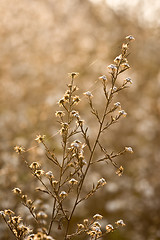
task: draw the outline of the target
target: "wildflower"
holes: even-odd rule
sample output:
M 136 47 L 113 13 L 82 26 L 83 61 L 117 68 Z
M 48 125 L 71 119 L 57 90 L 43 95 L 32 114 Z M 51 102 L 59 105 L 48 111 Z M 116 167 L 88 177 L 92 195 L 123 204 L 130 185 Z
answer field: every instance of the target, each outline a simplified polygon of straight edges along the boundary
M 68 194 L 64 191 L 61 191 L 61 194 L 60 192 L 59 197 L 63 198 L 67 197 Z
M 109 223 L 106 227 L 106 229 L 108 233 L 114 230 L 114 227 L 110 224 Z
M 127 36 L 126 35 L 126 39 L 130 41 L 134 41 L 136 39 L 131 35 Z
M 93 96 L 91 92 L 90 91 L 86 91 L 88 92 L 83 93 L 84 95 L 90 98 L 94 97 Z
M 103 216 L 99 214 L 95 214 L 93 217 L 94 220 L 100 220 L 104 217 Z
M 119 64 L 122 59 L 122 55 L 121 54 L 115 58 L 114 61 L 116 64 Z
M 124 64 L 121 64 L 122 69 L 125 70 L 129 69 L 130 67 L 131 66 L 127 63 L 122 63 Z
M 40 168 L 41 165 L 37 162 L 32 162 L 34 163 L 31 163 L 29 167 L 32 169 L 36 169 Z
M 124 79 L 127 80 L 125 81 L 131 84 L 134 82 L 130 79 L 132 78 L 127 77 L 129 78 Z
M 123 50 L 127 50 L 128 48 L 128 44 L 123 43 L 122 48 Z
M 105 81 L 107 81 L 107 77 L 104 75 L 102 76 L 100 76 L 99 79 Z
M 114 103 L 115 108 L 116 107 L 120 107 L 121 106 L 120 102 L 115 102 L 117 103 Z
M 94 225 L 90 228 L 97 233 L 95 234 L 97 235 L 101 235 L 102 232 L 101 231 L 100 227 Z
M 12 210 L 8 209 L 6 210 L 4 210 L 4 214 L 6 215 L 10 215 L 8 216 L 15 214 Z
M 81 146 L 81 142 L 79 140 L 75 140 L 72 144 L 71 142 L 71 147 L 76 148 L 80 148 Z
M 60 107 L 64 105 L 65 101 L 64 98 L 61 98 L 58 102 L 58 103 Z
M 99 179 L 98 182 L 97 186 L 101 187 L 99 186 L 104 186 L 106 184 L 106 180 L 103 178 Z
M 62 117 L 66 114 L 62 111 L 56 111 L 55 115 L 57 116 L 55 117 Z
M 114 72 L 118 69 L 117 68 L 114 64 L 110 64 L 107 68 L 113 72 Z
M 93 237 L 96 235 L 96 231 L 92 231 L 94 230 L 87 232 L 87 234 Z
M 36 170 L 35 173 L 36 176 L 41 177 L 43 175 L 44 175 L 45 172 L 42 170 Z
M 39 211 L 41 212 L 38 212 L 37 217 L 40 218 L 47 218 L 47 214 L 43 211 Z
M 52 182 L 52 186 L 55 187 L 58 183 L 58 181 L 57 180 L 53 180 Z
M 17 224 L 19 224 L 22 220 L 23 219 L 19 216 L 16 216 L 12 217 L 13 222 Z
M 78 76 L 80 74 L 77 72 L 71 72 L 73 73 L 68 73 L 69 77 L 70 77 L 74 78 Z
M 83 222 L 85 226 L 87 226 L 89 222 L 89 220 L 88 219 L 84 219 Z
M 125 151 L 128 152 L 133 153 L 133 151 L 132 147 L 125 147 Z
M 15 145 L 14 150 L 19 154 L 23 152 L 25 152 L 25 148 L 22 146 L 16 146 Z
M 45 175 L 46 175 L 46 177 L 50 179 L 54 178 L 52 171 L 48 171 Z
M 79 120 L 80 117 L 78 111 L 73 110 L 71 113 L 71 114 Z
M 120 226 L 125 226 L 126 225 L 122 219 L 121 219 L 116 222 L 115 223 Z
M 73 102 L 76 104 L 77 104 L 81 101 L 80 100 L 79 96 L 74 96 L 73 98 Z
M 118 176 L 122 176 L 124 169 L 121 165 L 120 167 L 116 172 L 116 173 Z
M 28 205 L 32 205 L 32 203 L 33 203 L 31 199 L 28 199 L 27 202 Z
M 96 221 L 96 222 L 93 223 L 94 226 L 101 228 L 101 224 L 100 223 Z
M 79 182 L 75 179 L 73 177 L 69 182 L 69 184 L 74 185 L 75 185 Z
M 73 86 L 73 92 L 79 90 L 79 88 L 77 86 Z
M 117 88 L 117 87 L 114 86 L 113 88 L 113 92 L 116 92 Z
M 65 94 L 63 98 L 64 98 L 65 102 L 69 102 L 70 97 L 69 94 Z
M 124 110 L 120 110 L 119 113 L 120 116 L 126 117 L 127 115 L 127 114 Z
M 4 216 L 4 211 L 0 211 L 0 215 L 3 216 Z
M 25 203 L 27 200 L 27 195 L 22 195 L 22 199 Z
M 13 191 L 13 193 L 17 194 L 21 194 L 22 193 L 21 189 L 17 188 L 15 188 L 11 191 Z
M 76 123 L 76 125 L 82 127 L 84 123 L 84 120 L 77 120 Z
M 77 224 L 78 228 L 78 230 L 80 230 L 84 228 L 84 225 L 82 224 Z
M 37 141 L 39 143 L 43 142 L 46 136 L 47 135 L 37 135 L 35 141 Z

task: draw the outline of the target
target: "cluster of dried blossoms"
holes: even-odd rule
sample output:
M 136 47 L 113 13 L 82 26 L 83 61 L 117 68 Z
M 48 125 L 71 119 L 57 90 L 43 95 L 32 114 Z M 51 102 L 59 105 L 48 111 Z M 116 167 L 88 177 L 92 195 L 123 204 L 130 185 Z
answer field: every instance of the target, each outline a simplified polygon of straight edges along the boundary
M 51 239 L 52 229 L 53 223 L 58 223 L 59 230 L 65 220 L 63 240 L 71 239 L 78 235 L 83 234 L 89 235 L 92 240 L 99 239 L 105 234 L 112 232 L 120 226 L 125 226 L 123 220 L 118 220 L 114 225 L 108 224 L 104 230 L 99 222 L 103 216 L 99 214 L 95 214 L 92 220 L 84 219 L 83 223 L 77 225 L 78 227 L 74 233 L 70 233 L 71 221 L 74 215 L 75 210 L 80 203 L 86 200 L 94 194 L 106 184 L 106 180 L 102 178 L 97 181 L 84 197 L 82 194 L 84 183 L 89 170 L 93 164 L 110 161 L 116 169 L 116 174 L 120 177 L 123 173 L 123 166 L 118 166 L 114 159 L 127 152 L 133 153 L 132 147 L 126 147 L 121 151 L 117 153 L 111 152 L 110 154 L 101 143 L 101 134 L 105 132 L 111 125 L 115 123 L 121 118 L 128 114 L 121 108 L 120 102 L 113 103 L 115 94 L 128 87 L 128 84 L 132 84 L 132 81 L 129 77 L 125 79 L 121 85 L 117 85 L 117 79 L 120 74 L 130 68 L 127 60 L 129 45 L 134 38 L 131 36 L 127 36 L 122 46 L 121 54 L 114 59 L 114 63 L 108 66 L 110 77 L 109 79 L 104 75 L 99 77 L 104 93 L 104 110 L 102 114 L 96 109 L 93 102 L 94 97 L 90 90 L 84 93 L 88 100 L 91 112 L 97 120 L 98 126 L 97 134 L 91 143 L 88 133 L 88 128 L 76 109 L 76 105 L 80 103 L 80 97 L 75 94 L 78 89 L 75 85 L 75 79 L 79 74 L 74 72 L 70 74 L 71 81 L 67 86 L 67 90 L 58 103 L 62 110 L 56 111 L 55 115 L 58 119 L 60 126 L 59 132 L 62 139 L 62 158 L 58 159 L 55 153 L 49 149 L 46 143 L 45 135 L 37 135 L 36 140 L 39 144 L 43 144 L 45 148 L 47 157 L 53 164 L 55 173 L 50 170 L 45 172 L 38 161 L 30 164 L 25 158 L 24 154 L 25 150 L 22 146 L 16 146 L 15 151 L 22 156 L 28 168 L 41 184 L 43 188 L 36 189 L 43 193 L 47 193 L 49 197 L 53 199 L 53 203 L 51 217 L 44 212 L 37 209 L 32 200 L 22 193 L 21 189 L 17 188 L 12 190 L 20 198 L 23 205 L 28 208 L 38 227 L 37 233 L 35 229 L 31 234 L 31 230 L 20 223 L 21 217 L 12 217 L 12 212 L 7 212 L 10 210 L 5 210 L 1 215 L 16 238 L 17 239 L 40 239 Z M 72 208 L 69 210 L 65 208 L 66 199 L 69 199 L 72 191 Z M 103 156 L 99 159 L 95 159 L 95 152 L 99 148 Z M 86 158 L 85 153 L 85 147 L 89 153 Z M 75 193 L 74 197 L 73 201 L 73 193 Z M 59 176 L 57 178 L 57 172 Z

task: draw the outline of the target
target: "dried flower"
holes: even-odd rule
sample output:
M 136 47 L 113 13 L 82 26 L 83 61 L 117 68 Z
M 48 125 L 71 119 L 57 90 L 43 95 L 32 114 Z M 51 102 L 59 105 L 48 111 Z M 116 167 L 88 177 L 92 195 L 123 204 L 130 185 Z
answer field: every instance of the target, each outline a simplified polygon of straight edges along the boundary
M 121 54 L 115 58 L 114 61 L 116 64 L 119 64 L 122 59 L 122 54 Z
M 115 222 L 115 223 L 120 226 L 125 226 L 126 225 L 122 219 L 119 220 Z
M 93 225 L 98 227 L 101 228 L 101 224 L 100 223 L 96 221 L 96 222 L 93 223 Z
M 71 72 L 73 73 L 68 73 L 68 76 L 74 78 L 78 76 L 80 74 L 77 72 Z
M 128 48 L 128 44 L 123 43 L 122 48 L 122 50 L 127 50 Z
M 107 232 L 110 232 L 114 230 L 114 227 L 110 224 L 109 223 L 106 227 Z
M 130 68 L 130 65 L 127 63 L 122 63 L 121 66 L 122 70 L 126 70 Z
M 4 214 L 6 215 L 10 215 L 8 216 L 15 214 L 12 210 L 8 209 L 6 210 L 4 210 Z
M 99 214 L 95 214 L 93 217 L 94 220 L 100 220 L 104 217 L 103 216 Z
M 116 92 L 117 88 L 115 85 L 113 88 L 113 92 Z
M 61 98 L 58 102 L 58 103 L 60 107 L 64 105 L 65 101 L 64 98 Z
M 88 219 L 84 219 L 83 222 L 85 226 L 87 226 L 89 222 L 89 220 Z
M 75 179 L 73 177 L 69 182 L 69 184 L 74 185 L 75 185 L 79 182 Z
M 38 175 L 36 176 L 41 177 L 43 175 L 44 175 L 45 172 L 42 170 L 36 170 L 35 173 L 35 175 Z
M 131 35 L 127 36 L 126 35 L 126 39 L 130 41 L 134 41 L 136 39 Z
M 100 76 L 99 79 L 103 81 L 107 81 L 107 77 L 104 75 L 102 76 Z
M 78 230 L 80 230 L 84 228 L 84 225 L 82 224 L 77 224 L 78 228 Z
M 116 172 L 116 173 L 118 176 L 122 176 L 124 169 L 121 165 L 120 167 Z
M 120 110 L 119 113 L 120 116 L 126 117 L 127 115 L 127 114 L 124 110 Z
M 112 64 L 110 64 L 107 68 L 113 72 L 115 72 L 117 69 L 116 65 Z
M 45 174 L 47 178 L 52 179 L 54 178 L 54 176 L 52 172 L 53 171 L 49 171 Z
M 63 117 L 65 115 L 64 111 L 56 111 L 55 115 L 57 116 L 55 117 Z
M 35 139 L 35 141 L 37 141 L 39 143 L 43 142 L 46 136 L 47 135 L 37 135 Z
M 14 150 L 19 154 L 23 152 L 25 152 L 25 148 L 22 146 L 16 146 L 15 145 Z
M 102 178 L 98 180 L 98 184 L 97 185 L 98 187 L 103 186 L 106 184 L 106 180 L 103 178 Z
M 32 169 L 37 169 L 41 167 L 40 163 L 36 162 L 32 162 L 34 163 L 31 163 L 29 167 Z
M 13 191 L 13 193 L 18 194 L 22 194 L 22 192 L 20 188 L 15 188 L 11 191 Z
M 39 211 L 41 212 L 38 212 L 37 217 L 40 218 L 47 218 L 47 214 L 43 211 Z
M 133 151 L 132 147 L 125 147 L 125 151 L 128 152 L 133 153 Z
M 87 232 L 87 234 L 93 237 L 96 235 L 96 231 L 91 231 Z
M 80 100 L 79 96 L 74 96 L 73 99 L 73 103 L 77 104 L 81 101 Z
M 90 91 L 86 91 L 88 92 L 83 93 L 84 95 L 90 98 L 94 97 L 93 96 L 91 92 Z
M 59 194 L 59 197 L 64 198 L 66 198 L 68 194 L 64 191 L 60 191 L 62 192 Z
M 53 180 L 52 182 L 52 186 L 55 187 L 58 183 L 58 181 L 57 180 Z
M 114 103 L 115 108 L 116 107 L 120 107 L 121 106 L 120 102 L 115 102 L 117 103 Z
M 130 79 L 132 78 L 130 78 L 129 77 L 125 79 L 125 81 L 131 84 L 134 82 Z

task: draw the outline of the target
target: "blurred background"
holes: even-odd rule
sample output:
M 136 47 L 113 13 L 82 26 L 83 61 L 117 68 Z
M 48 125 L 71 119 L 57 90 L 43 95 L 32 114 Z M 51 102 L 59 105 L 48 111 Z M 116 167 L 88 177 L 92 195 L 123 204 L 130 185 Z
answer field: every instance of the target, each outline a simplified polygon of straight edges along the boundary
M 81 98 L 83 91 L 94 90 L 98 100 L 98 77 L 103 74 L 109 76 L 106 68 L 120 52 L 122 43 L 126 35 L 132 34 L 136 40 L 132 45 L 130 49 L 129 63 L 132 68 L 121 77 L 132 77 L 133 84 L 130 88 L 117 96 L 117 100 L 121 102 L 123 108 L 128 113 L 127 117 L 114 126 L 108 131 L 106 139 L 106 147 L 115 151 L 121 150 L 126 146 L 132 146 L 134 150 L 134 155 L 126 155 L 118 160 L 119 164 L 124 166 L 125 171 L 123 177 L 119 177 L 115 174 L 115 170 L 111 164 L 100 166 L 92 171 L 92 182 L 104 176 L 108 183 L 105 188 L 92 198 L 76 213 L 75 224 L 88 216 L 92 217 L 96 213 L 104 214 L 104 224 L 112 223 L 121 218 L 126 223 L 126 227 L 111 234 L 106 239 L 113 240 L 160 240 L 160 128 L 159 124 L 160 116 L 160 60 L 159 56 L 160 48 L 160 1 L 142 0 L 129 1 L 125 0 L 73 0 L 29 0 L 0 0 L 0 129 L 0 209 L 10 208 L 23 216 L 27 224 L 29 220 L 28 213 L 11 192 L 14 187 L 21 187 L 27 195 L 33 196 L 31 185 L 36 186 L 36 182 L 22 162 L 13 151 L 13 147 L 19 144 L 31 149 L 36 144 L 34 140 L 37 133 L 46 134 L 49 139 L 48 143 L 52 148 L 56 147 L 56 137 L 51 138 L 56 132 L 58 128 L 55 117 L 55 112 L 58 108 L 57 102 L 64 92 L 68 81 L 67 73 L 73 71 L 81 73 L 76 80 Z M 46 161 L 44 150 L 38 147 L 27 152 L 29 161 Z M 8 229 L 0 219 L 0 239 L 12 239 Z M 78 105 L 79 111 L 83 110 L 82 117 L 88 122 L 90 115 L 86 100 L 82 105 Z M 50 210 L 46 199 L 46 204 L 42 207 Z M 99 101 L 98 105 L 99 109 L 103 105 Z

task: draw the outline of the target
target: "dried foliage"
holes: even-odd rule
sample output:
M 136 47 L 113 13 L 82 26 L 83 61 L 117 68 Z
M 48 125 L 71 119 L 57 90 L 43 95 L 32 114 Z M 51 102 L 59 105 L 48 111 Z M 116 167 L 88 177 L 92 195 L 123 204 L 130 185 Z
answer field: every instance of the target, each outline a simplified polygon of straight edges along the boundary
M 110 78 L 104 75 L 99 77 L 99 81 L 102 86 L 104 98 L 103 101 L 103 109 L 102 113 L 96 108 L 94 96 L 90 91 L 84 93 L 88 100 L 91 113 L 98 120 L 94 123 L 98 126 L 97 131 L 92 140 L 89 132 L 91 126 L 86 126 L 85 122 L 81 117 L 80 113 L 76 109 L 81 100 L 77 93 L 78 87 L 74 84 L 78 73 L 72 72 L 69 76 L 71 80 L 63 97 L 58 102 L 59 106 L 64 110 L 58 110 L 55 114 L 61 127 L 58 132 L 61 136 L 61 152 L 60 156 L 56 156 L 55 150 L 51 150 L 47 145 L 45 140 L 46 136 L 38 134 L 34 140 L 39 144 L 43 145 L 47 159 L 52 162 L 52 167 L 45 172 L 44 167 L 37 161 L 30 164 L 25 153 L 26 149 L 22 146 L 15 146 L 14 149 L 21 157 L 22 161 L 24 162 L 31 173 L 40 183 L 41 187 L 36 189 L 41 194 L 47 194 L 47 202 L 52 202 L 52 211 L 50 215 L 42 209 L 38 209 L 35 202 L 37 199 L 32 200 L 19 188 L 14 188 L 13 191 L 19 198 L 21 202 L 29 211 L 35 222 L 35 226 L 26 227 L 22 222 L 22 218 L 9 209 L 0 212 L 0 214 L 17 240 L 25 239 L 29 240 L 34 239 L 51 239 L 56 236 L 53 230 L 53 225 L 57 224 L 57 229 L 62 229 L 60 238 L 65 240 L 70 239 L 75 239 L 77 236 L 87 234 L 93 240 L 101 238 L 106 234 L 113 232 L 120 226 L 125 226 L 124 220 L 116 220 L 115 225 L 107 224 L 104 231 L 99 222 L 104 216 L 96 213 L 92 219 L 88 219 L 86 215 L 81 224 L 77 222 L 74 232 L 70 232 L 73 217 L 78 206 L 95 194 L 100 189 L 104 187 L 107 182 L 102 176 L 84 196 L 83 189 L 86 183 L 89 172 L 93 164 L 100 164 L 100 162 L 111 163 L 116 169 L 116 174 L 121 177 L 123 173 L 123 167 L 118 165 L 116 158 L 127 152 L 133 153 L 132 147 L 126 147 L 118 153 L 110 152 L 106 149 L 101 139 L 101 135 L 104 135 L 111 126 L 127 115 L 125 111 L 121 109 L 121 104 L 118 102 L 114 103 L 115 95 L 128 87 L 132 82 L 130 78 L 126 78 L 121 85 L 117 86 L 117 79 L 121 74 L 130 68 L 128 61 L 128 51 L 130 42 L 135 38 L 130 35 L 125 38 L 125 42 L 122 45 L 121 54 L 114 59 L 114 64 L 110 64 L 108 67 Z M 102 156 L 99 160 L 95 154 L 98 147 L 101 152 Z M 70 206 L 66 203 L 70 201 Z

